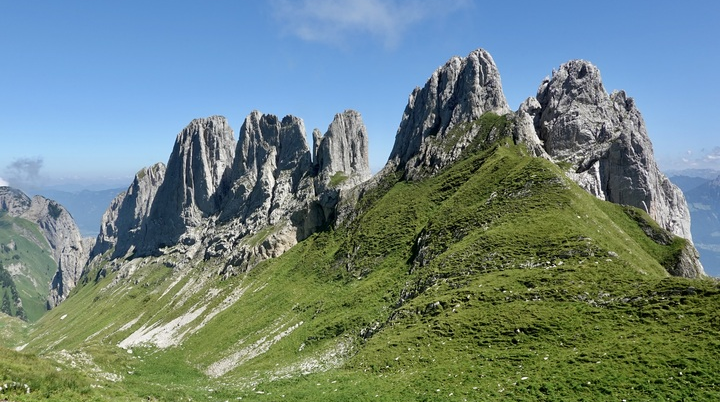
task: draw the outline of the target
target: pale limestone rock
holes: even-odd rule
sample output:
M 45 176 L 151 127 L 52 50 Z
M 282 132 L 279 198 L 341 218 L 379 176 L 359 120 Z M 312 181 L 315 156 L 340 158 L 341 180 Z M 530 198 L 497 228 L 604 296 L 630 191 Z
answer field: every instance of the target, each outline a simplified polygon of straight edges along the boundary
M 429 174 L 434 174 L 455 160 L 466 146 L 472 142 L 472 138 L 454 138 L 452 129 L 461 124 L 476 120 L 487 112 L 503 115 L 510 112 L 503 92 L 498 70 L 491 56 L 485 50 L 479 49 L 472 52 L 466 58 L 454 57 L 437 70 L 433 74 L 422 89 L 416 88 L 411 95 L 396 136 L 396 141 L 384 171 L 388 172 L 402 170 L 407 178 L 416 179 Z
M 535 126 L 538 137 L 544 144 L 544 149 L 554 160 L 570 163 L 572 169 L 569 175 L 585 189 L 598 197 L 615 203 L 631 205 L 645 210 L 664 228 L 681 237 L 691 239 L 689 211 L 682 192 L 661 173 L 654 159 L 652 147 L 642 117 L 633 100 L 621 91 L 609 95 L 605 90 L 601 80 L 599 70 L 589 62 L 576 60 L 562 65 L 552 76 L 541 84 L 536 97 L 542 109 L 535 114 Z
M 335 178 L 336 185 L 348 188 L 367 180 L 371 177 L 371 173 L 368 161 L 368 135 L 360 114 L 353 110 L 347 110 L 342 113 L 336 114 L 333 120 L 324 136 L 319 137 L 319 131 L 315 130 L 313 134 L 315 157 L 315 166 L 321 181 L 328 183 Z
M 99 234 L 94 245 L 90 258 L 103 254 L 113 248 L 112 257 L 121 257 L 134 250 L 135 244 L 141 241 L 142 226 L 150 212 L 150 208 L 153 204 L 157 191 L 164 179 L 166 167 L 162 162 L 147 168 L 143 168 L 138 172 L 129 188 L 115 198 L 103 216 Z
M 164 179 L 159 187 L 148 216 L 143 223 L 141 230 L 142 241 L 136 243 L 135 252 L 138 256 L 158 254 L 160 248 L 175 245 L 186 232 L 187 228 L 201 225 L 205 219 L 218 213 L 220 206 L 220 196 L 224 191 L 219 187 L 229 173 L 234 157 L 235 142 L 232 131 L 224 117 L 213 116 L 208 118 L 193 120 L 178 136 L 172 153 L 168 161 Z

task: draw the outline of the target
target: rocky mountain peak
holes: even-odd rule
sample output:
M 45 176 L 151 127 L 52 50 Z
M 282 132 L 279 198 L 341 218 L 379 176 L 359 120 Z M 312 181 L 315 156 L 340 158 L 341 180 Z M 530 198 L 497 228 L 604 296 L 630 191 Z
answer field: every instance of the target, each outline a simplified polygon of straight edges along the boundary
M 345 186 L 352 186 L 369 179 L 371 175 L 368 153 L 368 137 L 366 129 L 359 112 L 352 110 L 346 110 L 345 112 L 336 114 L 325 135 L 321 137 L 318 129 L 313 132 L 315 168 L 322 181 L 327 182 L 334 181 Z
M 148 217 L 141 228 L 143 241 L 136 246 L 137 255 L 155 254 L 162 247 L 176 244 L 180 237 L 188 227 L 198 226 L 206 218 L 218 212 L 220 205 L 220 195 L 218 190 L 225 177 L 229 175 L 234 157 L 235 142 L 232 130 L 223 116 L 214 116 L 194 120 L 178 134 L 173 150 L 168 161 L 164 176 L 155 196 Z
M 29 209 L 31 204 L 31 199 L 20 190 L 7 186 L 0 186 L 0 211 L 5 211 L 12 216 L 19 216 Z
M 422 89 L 416 88 L 411 94 L 400 125 L 387 169 L 396 170 L 404 170 L 408 178 L 419 178 L 426 172 L 434 173 L 452 161 L 470 142 L 467 138 L 459 140 L 447 138 L 450 131 L 459 124 L 475 120 L 488 111 L 502 115 L 510 112 L 502 88 L 499 72 L 490 54 L 481 48 L 474 51 L 464 58 L 453 57 L 444 65 L 435 71 Z M 449 152 L 444 149 L 450 148 Z
M 643 119 L 633 100 L 620 90 L 608 95 L 603 86 L 599 70 L 588 61 L 574 60 L 564 64 L 540 85 L 536 98 L 540 107 L 533 111 L 536 134 L 548 155 L 554 160 L 569 163 L 571 167 L 569 176 L 590 192 L 598 197 L 615 203 L 631 205 L 643 209 L 664 228 L 681 237 L 691 239 L 689 211 L 682 192 L 661 173 L 655 161 L 652 148 Z
M 165 177 L 166 166 L 162 163 L 158 163 L 150 167 L 141 169 L 135 176 L 133 182 L 126 191 L 120 194 L 113 200 L 103 216 L 99 234 L 95 242 L 90 258 L 100 255 L 114 247 L 113 258 L 121 257 L 125 255 L 141 240 L 142 228 L 153 204 L 157 191 Z
M 277 116 L 253 111 L 246 119 L 241 128 L 230 179 L 227 185 L 229 192 L 220 217 L 224 221 L 238 217 L 253 221 L 261 220 L 268 224 L 273 224 L 274 218 L 272 212 L 289 201 L 286 196 L 276 197 L 272 195 L 279 191 L 288 196 L 297 189 L 303 176 L 309 173 L 312 166 L 311 155 L 305 136 L 305 128 L 302 120 L 293 116 L 285 116 L 281 121 Z

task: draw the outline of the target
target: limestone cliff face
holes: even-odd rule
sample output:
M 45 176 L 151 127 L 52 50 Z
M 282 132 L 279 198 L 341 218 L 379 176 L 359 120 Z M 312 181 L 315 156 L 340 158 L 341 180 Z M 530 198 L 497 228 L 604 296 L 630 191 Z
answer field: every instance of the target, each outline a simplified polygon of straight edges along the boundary
M 6 211 L 11 216 L 19 217 L 30 208 L 31 200 L 28 196 L 21 191 L 12 187 L 0 186 L 0 211 Z
M 664 228 L 681 237 L 691 240 L 689 211 L 683 193 L 661 173 L 655 161 L 652 148 L 643 119 L 633 100 L 622 91 L 609 94 L 604 89 L 598 68 L 582 59 L 563 64 L 550 78 L 543 81 L 536 97 L 539 107 L 532 111 L 537 136 L 543 144 L 543 148 L 553 160 L 569 163 L 573 167 L 569 175 L 585 189 L 598 197 L 615 203 L 631 205 L 643 209 Z
M 205 219 L 217 213 L 220 206 L 219 187 L 224 177 L 228 174 L 233 160 L 235 142 L 232 131 L 224 117 L 214 116 L 208 118 L 194 120 L 178 134 L 173 150 L 167 164 L 164 176 L 152 202 L 151 208 L 140 229 L 140 241 L 135 242 L 135 252 L 138 256 L 157 254 L 160 248 L 176 244 L 189 227 L 199 226 Z
M 154 174 L 136 178 L 134 185 L 110 207 L 96 249 L 101 253 L 115 246 L 115 256 L 128 255 L 143 256 L 170 252 L 195 253 L 202 251 L 206 258 L 222 256 L 228 260 L 225 274 L 247 269 L 264 258 L 276 256 L 324 226 L 334 223 L 343 212 L 337 208 L 345 198 L 344 211 L 372 181 L 365 183 L 370 177 L 367 150 L 367 133 L 359 113 L 350 110 L 335 116 L 325 135 L 314 129 L 312 152 L 305 141 L 305 128 L 301 119 L 291 116 L 280 118 L 254 111 L 244 121 L 236 144 L 226 120 L 219 116 L 195 120 L 179 134 L 163 176 L 158 167 Z M 471 124 L 488 112 L 507 116 L 504 127 L 517 143 L 525 144 L 530 154 L 572 166 L 569 176 L 591 193 L 609 201 L 642 207 L 664 228 L 689 239 L 689 215 L 683 195 L 658 171 L 643 121 L 631 98 L 620 92 L 606 94 L 596 68 L 586 61 L 569 61 L 541 85 L 536 97 L 527 99 L 516 112 L 511 112 L 503 94 L 499 73 L 490 54 L 480 48 L 464 58 L 454 57 L 433 73 L 423 88 L 418 88 L 410 95 L 388 163 L 379 176 L 401 172 L 408 181 L 435 174 L 461 157 L 462 152 L 477 142 L 480 129 Z M 702 274 L 702 267 L 692 267 L 697 258 L 688 252 L 680 274 L 689 276 Z M 490 131 L 488 139 L 497 137 Z
M 56 202 L 37 195 L 31 199 L 20 191 L 9 187 L 0 187 L 0 210 L 5 211 L 12 216 L 23 218 L 38 225 L 39 228 L 50 247 L 52 256 L 57 264 L 57 270 L 50 285 L 50 292 L 47 303 L 48 308 L 52 308 L 62 301 L 76 285 L 81 276 L 89 254 L 89 244 L 83 239 L 75 222 L 67 210 L 61 205 Z
M 141 169 L 136 175 L 131 185 L 125 192 L 120 194 L 113 200 L 103 216 L 99 233 L 91 253 L 90 258 L 101 255 L 114 247 L 113 258 L 121 257 L 134 250 L 134 245 L 143 240 L 141 236 L 144 232 L 142 226 L 149 214 L 159 187 L 164 180 L 166 168 L 164 164 L 159 163 L 147 168 Z
M 202 252 L 208 258 L 223 255 L 229 262 L 224 275 L 247 269 L 263 259 L 279 255 L 320 228 L 331 223 L 335 216 L 332 212 L 344 189 L 366 180 L 370 177 L 367 133 L 359 113 L 350 110 L 336 115 L 325 136 L 318 136 L 312 153 L 307 145 L 303 120 L 293 116 L 279 117 L 254 111 L 244 121 L 236 143 L 225 119 L 217 116 L 195 120 L 179 134 L 166 168 L 161 164 L 142 170 L 127 191 L 116 198 L 105 214 L 93 255 L 101 255 L 114 247 L 110 258 L 157 255 L 167 252 L 195 253 Z
M 325 135 L 321 137 L 319 131 L 315 130 L 313 134 L 315 154 L 314 160 L 317 171 L 322 180 L 328 182 L 334 179 L 337 184 L 346 187 L 350 187 L 371 178 L 371 173 L 368 161 L 368 136 L 359 112 L 348 110 L 340 114 L 336 114 Z
M 472 140 L 469 136 L 454 138 L 451 130 L 460 124 L 475 120 L 488 111 L 502 115 L 510 112 L 502 88 L 499 72 L 490 54 L 479 48 L 465 58 L 453 57 L 444 65 L 435 71 L 422 89 L 416 88 L 411 94 L 401 122 L 386 170 L 403 170 L 407 178 L 415 179 L 427 174 L 433 174 L 454 161 Z
M 287 213 L 298 200 L 304 198 L 308 190 L 302 179 L 309 174 L 312 165 L 311 154 L 306 142 L 304 124 L 299 118 L 287 116 L 281 120 L 273 115 L 265 115 L 255 111 L 246 118 L 242 127 L 230 178 L 229 192 L 221 214 L 222 221 L 237 218 L 242 219 L 247 227 L 273 225 L 287 218 Z

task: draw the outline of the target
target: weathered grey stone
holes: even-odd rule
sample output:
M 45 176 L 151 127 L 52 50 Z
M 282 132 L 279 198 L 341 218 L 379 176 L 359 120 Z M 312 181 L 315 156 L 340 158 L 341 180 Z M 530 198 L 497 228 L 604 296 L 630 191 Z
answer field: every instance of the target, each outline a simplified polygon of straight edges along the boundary
M 302 120 L 293 116 L 287 116 L 280 121 L 275 115 L 264 115 L 255 110 L 246 119 L 241 129 L 236 151 L 236 156 L 230 176 L 229 191 L 220 216 L 222 221 L 233 219 L 241 219 L 247 227 L 273 225 L 288 217 L 288 211 L 292 210 L 292 204 L 305 195 L 307 185 L 303 185 L 302 179 L 310 174 L 312 168 L 311 155 L 305 137 L 305 129 Z
M 158 189 L 164 180 L 166 168 L 162 162 L 141 170 L 135 175 L 133 182 L 127 190 L 116 197 L 103 215 L 100 231 L 89 258 L 103 254 L 113 248 L 112 258 L 121 257 L 134 250 L 135 244 L 141 241 L 142 227 L 150 212 Z
M 143 241 L 137 243 L 135 252 L 138 256 L 154 254 L 158 254 L 160 248 L 175 245 L 188 228 L 198 226 L 207 218 L 217 213 L 220 206 L 220 196 L 224 191 L 219 188 L 225 177 L 229 174 L 234 155 L 235 142 L 232 131 L 223 116 L 213 116 L 208 118 L 193 120 L 178 136 L 172 153 L 168 161 L 164 179 L 158 189 L 148 217 L 141 228 Z
M 513 138 L 515 143 L 520 144 L 525 144 L 530 154 L 534 156 L 550 159 L 549 155 L 545 151 L 542 143 L 538 137 L 535 128 L 535 118 L 541 110 L 541 106 L 535 97 L 530 97 L 523 102 L 515 114 L 515 124 L 513 130 Z
M 642 117 L 633 100 L 622 91 L 609 95 L 604 89 L 598 69 L 588 61 L 576 60 L 563 64 L 549 79 L 543 80 L 536 97 L 542 109 L 535 114 L 535 126 L 538 137 L 543 142 L 545 151 L 555 160 L 570 163 L 572 170 L 568 175 L 596 197 L 616 203 L 631 205 L 644 209 L 664 228 L 681 237 L 691 239 L 689 211 L 682 192 L 661 173 L 654 159 L 652 148 Z
M 40 196 L 34 196 L 29 209 L 20 216 L 31 221 L 37 223 L 51 248 L 53 257 L 58 265 L 56 273 L 50 285 L 50 294 L 48 298 L 48 308 L 52 308 L 66 298 L 71 290 L 76 286 L 81 276 L 89 254 L 89 249 L 70 213 L 58 203 Z
M 478 119 L 487 111 L 502 115 L 510 111 L 503 93 L 499 73 L 491 56 L 485 50 L 479 49 L 472 52 L 466 58 L 454 57 L 443 66 L 436 70 L 422 89 L 416 88 L 411 95 L 396 136 L 396 141 L 384 171 L 403 170 L 407 178 L 413 179 L 436 173 L 443 167 L 455 160 L 465 147 L 472 142 L 472 138 L 455 138 L 451 135 L 451 130 L 458 125 Z
M 0 186 L 0 211 L 6 211 L 11 216 L 18 217 L 30 208 L 31 200 L 28 196 L 18 189 L 6 186 Z
M 76 285 L 83 271 L 90 250 L 88 241 L 82 238 L 79 229 L 69 212 L 61 205 L 56 202 L 37 195 L 31 199 L 21 191 L 8 187 L 0 187 L 0 210 L 6 211 L 9 215 L 22 218 L 37 224 L 47 243 L 50 247 L 51 254 L 57 265 L 56 273 L 50 285 L 50 292 L 47 302 L 48 308 L 52 308 L 65 298 Z
M 348 188 L 367 180 L 371 177 L 368 154 L 368 135 L 360 114 L 353 110 L 347 110 L 342 113 L 336 114 L 325 135 L 318 137 L 319 131 L 315 130 L 313 134 L 315 157 L 315 166 L 321 181 L 328 183 L 333 182 L 334 186 Z

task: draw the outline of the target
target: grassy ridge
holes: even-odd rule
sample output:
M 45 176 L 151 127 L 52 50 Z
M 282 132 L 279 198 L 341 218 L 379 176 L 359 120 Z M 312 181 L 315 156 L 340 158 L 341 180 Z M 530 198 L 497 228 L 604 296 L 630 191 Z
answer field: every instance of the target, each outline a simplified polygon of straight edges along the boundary
M 555 400 L 714 400 L 720 398 L 715 372 L 720 372 L 720 290 L 716 281 L 669 278 L 663 264 L 678 248 L 676 239 L 665 246 L 647 235 L 642 212 L 597 200 L 565 178 L 559 168 L 546 160 L 529 157 L 506 138 L 474 146 L 462 159 L 435 177 L 411 184 L 390 176 L 361 200 L 357 218 L 337 228 L 313 235 L 278 258 L 265 261 L 247 273 L 221 282 L 216 275 L 224 260 L 181 262 L 182 256 L 132 261 L 136 268 L 128 272 L 109 266 L 95 268 L 69 299 L 48 314 L 32 330 L 29 350 L 57 359 L 63 349 L 76 356 L 89 356 L 93 363 L 82 366 L 97 392 L 86 397 L 175 400 L 279 400 Z M 140 329 L 167 324 L 200 310 L 181 343 L 163 349 L 145 346 L 122 349 L 116 346 Z M 508 122 L 491 116 L 478 122 L 486 136 L 505 128 Z M 197 325 L 231 298 L 234 302 L 201 327 Z

